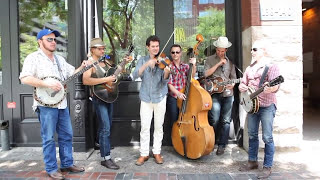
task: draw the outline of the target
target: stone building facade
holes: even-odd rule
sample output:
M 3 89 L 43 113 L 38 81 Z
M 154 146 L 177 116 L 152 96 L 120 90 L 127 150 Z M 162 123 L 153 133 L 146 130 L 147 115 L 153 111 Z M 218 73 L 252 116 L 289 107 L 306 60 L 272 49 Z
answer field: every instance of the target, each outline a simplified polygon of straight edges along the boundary
M 259 40 L 264 40 L 267 44 L 266 50 L 268 58 L 279 66 L 281 75 L 284 77 L 285 81 L 281 84 L 280 89 L 277 94 L 277 111 L 274 123 L 274 138 L 276 149 L 283 149 L 298 150 L 301 141 L 303 137 L 302 133 L 303 115 L 303 78 L 302 43 L 302 16 L 300 12 L 302 11 L 302 0 L 281 1 L 271 0 L 242 0 L 242 35 L 243 57 L 243 70 L 251 63 L 251 54 L 250 50 L 254 41 Z M 244 148 L 248 150 L 248 142 L 246 114 L 240 106 L 240 117 L 244 130 Z M 265 147 L 261 137 L 261 129 L 260 131 L 260 147 Z M 264 16 L 273 16 L 268 18 Z M 279 13 L 283 13 L 281 16 Z

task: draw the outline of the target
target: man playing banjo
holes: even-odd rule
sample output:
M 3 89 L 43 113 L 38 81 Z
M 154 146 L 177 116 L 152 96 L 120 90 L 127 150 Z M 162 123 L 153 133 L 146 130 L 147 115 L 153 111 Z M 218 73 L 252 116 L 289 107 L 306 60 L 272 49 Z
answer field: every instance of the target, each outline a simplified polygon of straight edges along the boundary
M 41 125 L 41 134 L 45 169 L 49 176 L 54 179 L 64 179 L 64 177 L 58 170 L 55 142 L 54 136 L 56 131 L 58 135 L 59 155 L 61 162 L 61 172 L 80 172 L 84 171 L 84 167 L 78 167 L 73 164 L 72 147 L 72 139 L 73 135 L 72 128 L 66 97 L 64 97 L 62 102 L 52 107 L 47 107 L 35 100 L 34 99 L 33 108 L 38 113 L 38 117 Z M 64 80 L 83 69 L 87 64 L 86 60 L 82 64 L 76 71 L 72 65 L 68 64 L 64 58 L 54 53 L 56 49 L 56 38 L 60 36 L 60 34 L 57 30 L 44 29 L 37 34 L 37 39 L 39 47 L 37 51 L 32 53 L 27 56 L 24 62 L 22 71 L 19 77 L 22 83 L 38 88 L 46 88 L 51 91 L 58 92 L 64 88 L 59 81 L 46 81 L 42 79 L 49 76 L 62 80 Z

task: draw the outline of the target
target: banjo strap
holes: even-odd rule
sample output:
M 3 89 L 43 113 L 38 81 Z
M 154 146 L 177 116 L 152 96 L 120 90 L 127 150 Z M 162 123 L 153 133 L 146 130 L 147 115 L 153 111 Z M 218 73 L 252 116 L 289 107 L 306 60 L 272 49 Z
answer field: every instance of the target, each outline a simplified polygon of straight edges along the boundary
M 64 76 L 63 75 L 62 70 L 61 70 L 59 61 L 56 55 L 54 55 L 54 57 L 58 66 L 58 70 L 60 74 L 60 78 L 63 80 L 65 80 Z

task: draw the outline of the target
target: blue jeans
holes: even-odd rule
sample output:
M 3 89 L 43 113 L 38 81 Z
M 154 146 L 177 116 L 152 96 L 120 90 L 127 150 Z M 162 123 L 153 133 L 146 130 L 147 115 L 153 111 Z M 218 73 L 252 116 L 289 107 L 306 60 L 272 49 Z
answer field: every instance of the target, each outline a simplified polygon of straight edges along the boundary
M 224 148 L 228 142 L 230 126 L 232 109 L 234 98 L 234 96 L 224 97 L 223 98 L 222 93 L 218 93 L 220 94 L 214 94 L 212 95 L 212 99 L 213 105 L 212 103 L 212 108 L 208 113 L 208 118 L 209 124 L 213 126 L 216 134 L 216 137 L 218 137 L 218 145 L 223 147 Z M 218 127 L 222 127 L 219 130 Z
M 260 120 L 261 121 L 262 129 L 262 138 L 265 144 L 264 154 L 264 161 L 263 166 L 266 167 L 272 167 L 273 163 L 273 158 L 275 150 L 272 132 L 273 132 L 273 122 L 275 115 L 276 110 L 276 106 L 273 104 L 267 107 L 260 107 L 258 112 L 254 114 L 248 114 L 248 124 L 249 146 L 249 160 L 252 161 L 257 161 L 258 157 L 259 141 L 258 135 L 259 127 Z
M 102 158 L 103 157 L 110 156 L 110 134 L 112 122 L 113 108 L 113 104 L 111 103 L 107 103 L 101 100 L 94 96 L 93 96 L 92 100 L 97 116 L 99 123 L 99 128 L 98 132 L 99 136 L 100 152 Z
M 179 108 L 177 106 L 177 99 L 173 97 L 170 95 L 168 95 L 167 100 L 167 111 L 170 123 L 170 125 L 171 129 L 175 121 L 177 121 L 179 114 Z
M 58 135 L 59 154 L 61 163 L 61 168 L 67 168 L 73 166 L 72 147 L 72 140 L 73 134 L 69 111 L 68 109 L 61 109 L 46 107 L 38 106 L 38 115 L 41 126 L 41 134 L 43 151 L 45 167 L 46 172 L 50 174 L 56 172 L 58 169 L 56 155 L 56 149 L 54 136 L 56 131 Z

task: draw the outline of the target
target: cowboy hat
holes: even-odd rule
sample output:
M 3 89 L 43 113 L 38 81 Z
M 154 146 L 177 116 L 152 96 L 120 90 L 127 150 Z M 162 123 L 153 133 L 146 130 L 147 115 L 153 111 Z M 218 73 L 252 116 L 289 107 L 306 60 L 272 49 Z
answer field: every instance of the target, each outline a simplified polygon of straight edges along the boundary
M 93 38 L 92 40 L 91 38 L 90 45 L 89 47 L 91 48 L 96 47 L 102 47 L 106 46 L 104 42 L 103 42 L 101 38 Z
M 219 37 L 218 40 L 214 41 L 213 44 L 215 47 L 222 48 L 229 48 L 232 44 L 233 43 L 229 42 L 227 37 Z

